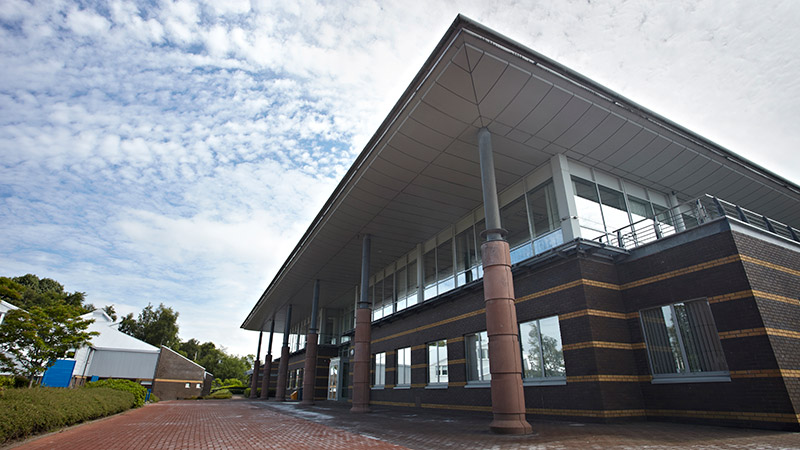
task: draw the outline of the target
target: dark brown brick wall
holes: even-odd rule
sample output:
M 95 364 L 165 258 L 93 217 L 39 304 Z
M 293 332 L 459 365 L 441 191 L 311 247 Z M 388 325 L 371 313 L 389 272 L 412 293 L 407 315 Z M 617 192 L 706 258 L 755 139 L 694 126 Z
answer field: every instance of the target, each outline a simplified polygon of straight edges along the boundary
M 156 370 L 153 392 L 162 400 L 183 399 L 203 395 L 206 370 L 168 348 L 162 346 Z

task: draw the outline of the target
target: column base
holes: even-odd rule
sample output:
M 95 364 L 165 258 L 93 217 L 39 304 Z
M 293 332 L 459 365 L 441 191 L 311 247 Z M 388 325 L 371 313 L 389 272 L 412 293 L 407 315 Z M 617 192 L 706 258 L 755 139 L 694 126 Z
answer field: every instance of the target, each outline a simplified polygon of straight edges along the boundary
M 496 414 L 490 425 L 490 430 L 495 433 L 498 434 L 523 435 L 532 433 L 532 427 L 526 420 L 524 415 L 512 414 L 504 415 L 500 417 Z
M 368 406 L 353 406 L 350 411 L 352 413 L 359 413 L 357 414 L 366 413 L 371 413 L 372 411 L 370 407 Z

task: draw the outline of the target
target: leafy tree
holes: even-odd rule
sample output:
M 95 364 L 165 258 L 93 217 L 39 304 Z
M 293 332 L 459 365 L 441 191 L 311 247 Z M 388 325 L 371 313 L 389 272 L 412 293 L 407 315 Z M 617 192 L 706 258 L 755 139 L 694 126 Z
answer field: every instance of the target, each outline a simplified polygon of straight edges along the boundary
M 113 305 L 107 305 L 102 308 L 102 310 L 113 320 L 111 321 L 116 321 L 118 317 L 116 313 L 115 309 Z
M 26 376 L 29 380 L 29 387 L 33 385 L 34 378 L 45 371 L 50 364 L 71 350 L 87 344 L 97 332 L 86 332 L 87 327 L 94 321 L 90 319 L 86 320 L 75 316 L 75 308 L 65 304 L 57 304 L 46 307 L 32 306 L 27 310 L 17 309 L 9 311 L 0 327 L 0 367 L 14 374 Z
M 140 312 L 137 319 L 134 319 L 132 312 L 121 319 L 119 330 L 148 343 L 155 346 L 159 346 L 163 345 L 172 348 L 177 347 L 179 343 L 177 319 L 179 314 L 170 307 L 164 306 L 163 302 L 155 310 L 150 303 Z
M 196 362 L 200 353 L 200 349 L 201 343 L 196 339 L 192 338 L 187 341 L 180 343 L 177 349 L 173 349 L 175 350 L 187 358 L 192 360 Z
M 35 306 L 44 308 L 56 305 L 66 305 L 74 310 L 73 315 L 79 315 L 95 310 L 91 304 L 85 304 L 85 294 L 81 292 L 67 292 L 61 284 L 54 280 L 47 278 L 40 278 L 32 273 L 12 278 L 0 277 L 0 298 L 9 302 L 20 308 L 28 310 Z

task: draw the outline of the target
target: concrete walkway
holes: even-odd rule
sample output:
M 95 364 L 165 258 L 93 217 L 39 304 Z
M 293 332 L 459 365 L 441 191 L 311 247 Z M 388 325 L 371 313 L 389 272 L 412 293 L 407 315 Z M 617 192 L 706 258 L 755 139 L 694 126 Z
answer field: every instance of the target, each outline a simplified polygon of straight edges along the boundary
M 349 413 L 348 405 L 321 401 L 317 406 L 304 407 L 294 403 L 279 403 L 240 399 L 227 401 L 179 401 L 163 402 L 31 440 L 14 447 L 19 450 L 36 449 L 281 449 L 491 449 L 495 450 L 526 449 L 742 449 L 754 450 L 800 449 L 800 433 L 780 432 L 648 422 L 621 424 L 587 424 L 564 422 L 532 422 L 535 434 L 528 436 L 498 436 L 488 432 L 489 415 L 481 414 L 382 407 L 375 407 L 372 414 L 356 415 Z

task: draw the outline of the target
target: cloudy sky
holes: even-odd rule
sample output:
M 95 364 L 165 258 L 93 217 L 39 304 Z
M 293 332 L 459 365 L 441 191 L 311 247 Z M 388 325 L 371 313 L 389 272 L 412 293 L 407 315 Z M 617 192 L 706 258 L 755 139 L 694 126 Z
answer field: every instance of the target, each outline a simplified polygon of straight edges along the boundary
M 0 275 L 15 276 L 31 273 L 61 281 L 68 290 L 84 291 L 95 305 L 115 304 L 117 311 L 138 313 L 147 303 L 164 303 L 179 311 L 180 336 L 218 343 L 238 354 L 255 353 L 257 335 L 238 327 L 343 174 L 459 12 L 547 56 L 796 183 L 800 182 L 800 28 L 800 1 L 514 1 L 408 2 L 221 0 L 195 1 L 45 1 L 1 0 L 0 7 Z

